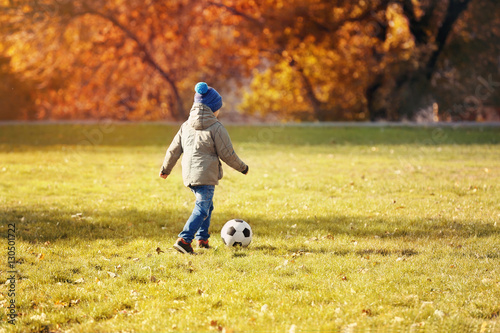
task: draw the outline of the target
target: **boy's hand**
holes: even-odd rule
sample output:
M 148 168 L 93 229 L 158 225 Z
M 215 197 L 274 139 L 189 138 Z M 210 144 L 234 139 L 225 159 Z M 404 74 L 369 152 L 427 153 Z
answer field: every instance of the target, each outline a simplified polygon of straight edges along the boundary
M 169 176 L 166 174 L 162 174 L 161 170 L 159 174 L 159 175 L 161 178 L 165 179 Z

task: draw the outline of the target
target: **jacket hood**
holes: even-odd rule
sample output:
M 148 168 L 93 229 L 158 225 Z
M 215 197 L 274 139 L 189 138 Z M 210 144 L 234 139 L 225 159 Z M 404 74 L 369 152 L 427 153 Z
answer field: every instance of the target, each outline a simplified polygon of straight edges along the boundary
M 197 130 L 203 130 L 215 124 L 218 120 L 215 116 L 211 109 L 207 106 L 201 103 L 194 103 L 191 109 L 189 117 L 188 122 L 190 126 Z

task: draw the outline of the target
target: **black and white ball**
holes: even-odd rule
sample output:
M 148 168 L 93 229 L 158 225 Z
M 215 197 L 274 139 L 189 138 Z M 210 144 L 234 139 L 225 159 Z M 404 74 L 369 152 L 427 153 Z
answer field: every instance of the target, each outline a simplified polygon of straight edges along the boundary
M 221 231 L 221 236 L 223 241 L 225 245 L 229 247 L 236 246 L 246 247 L 251 243 L 253 233 L 249 224 L 243 220 L 239 219 L 233 219 L 225 223 Z

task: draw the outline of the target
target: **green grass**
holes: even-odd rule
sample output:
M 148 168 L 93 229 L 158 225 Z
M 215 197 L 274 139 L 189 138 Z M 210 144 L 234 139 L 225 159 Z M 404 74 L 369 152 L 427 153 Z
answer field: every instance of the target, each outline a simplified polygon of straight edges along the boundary
M 157 176 L 166 149 L 178 127 L 152 124 L 124 125 L 0 125 L 0 230 L 2 244 L 0 286 L 1 325 L 9 332 L 65 332 L 266 331 L 395 331 L 500 332 L 500 133 L 497 128 L 439 128 L 227 127 L 239 156 L 251 166 L 247 177 L 225 167 L 225 177 L 216 189 L 211 242 L 213 249 L 201 251 L 195 256 L 183 256 L 170 248 L 192 209 L 193 195 L 182 185 L 180 162 L 166 182 Z M 19 315 L 15 327 L 7 323 L 8 290 L 7 241 L 8 223 L 16 223 L 16 307 Z M 223 247 L 219 233 L 226 220 L 239 217 L 251 223 L 255 235 L 252 244 L 244 250 Z

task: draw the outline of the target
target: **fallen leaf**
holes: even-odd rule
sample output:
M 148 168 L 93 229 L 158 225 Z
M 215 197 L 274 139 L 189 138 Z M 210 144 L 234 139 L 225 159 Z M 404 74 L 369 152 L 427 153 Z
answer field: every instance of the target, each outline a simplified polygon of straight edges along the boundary
M 159 256 L 160 253 L 164 253 L 164 251 L 159 248 L 161 247 L 157 247 L 156 250 L 156 251 Z
M 442 319 L 443 317 L 444 319 L 445 313 L 443 311 L 439 310 L 435 310 L 434 315 Z
M 118 275 L 112 272 L 109 272 L 108 270 L 107 274 L 112 278 L 118 277 L 116 276 Z
M 489 314 L 489 318 L 492 319 L 498 318 L 500 315 L 500 309 L 498 309 L 492 313 L 491 314 L 490 316 Z
M 84 283 L 85 282 L 83 278 L 80 278 L 75 281 L 73 282 L 76 284 Z
M 60 301 L 55 301 L 54 304 L 55 307 L 58 308 L 63 308 L 67 306 L 68 304 L 64 302 Z
M 213 329 L 220 331 L 225 331 L 223 327 L 222 326 L 218 324 L 217 320 L 211 320 L 210 323 L 210 328 Z

